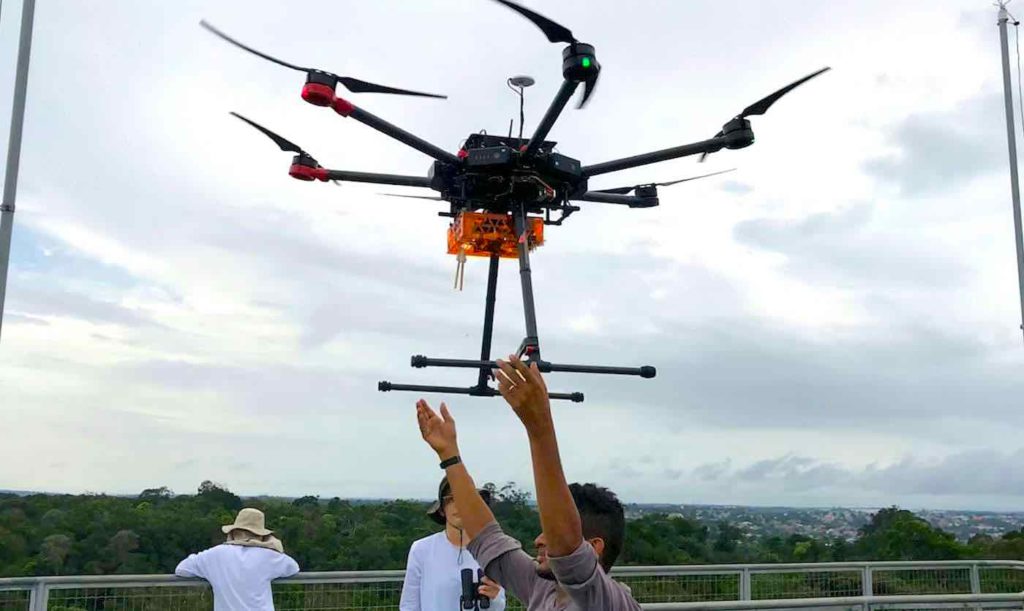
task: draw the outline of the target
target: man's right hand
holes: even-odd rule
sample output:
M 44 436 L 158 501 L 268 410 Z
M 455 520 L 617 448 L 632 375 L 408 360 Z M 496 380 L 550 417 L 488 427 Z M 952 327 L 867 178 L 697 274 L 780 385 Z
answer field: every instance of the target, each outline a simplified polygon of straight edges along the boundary
M 445 403 L 441 403 L 439 416 L 425 400 L 421 399 L 416 403 L 418 423 L 422 437 L 438 455 L 441 460 L 445 460 L 459 454 L 455 422 Z
M 512 353 L 507 361 L 497 360 L 498 369 L 493 371 L 499 392 L 513 409 L 531 436 L 554 431 L 549 396 L 547 387 L 536 363 L 527 364 Z

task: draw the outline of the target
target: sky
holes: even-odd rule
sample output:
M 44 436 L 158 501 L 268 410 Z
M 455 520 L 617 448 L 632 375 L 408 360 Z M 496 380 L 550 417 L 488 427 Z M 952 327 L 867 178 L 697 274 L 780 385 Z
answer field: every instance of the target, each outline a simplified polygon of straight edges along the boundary
M 594 178 L 592 189 L 666 180 L 732 168 L 732 173 L 662 189 L 660 207 L 642 210 L 592 203 L 548 235 L 532 262 L 544 357 L 552 361 L 658 367 L 655 380 L 562 374 L 548 376 L 551 390 L 585 392 L 586 403 L 553 405 L 567 477 L 607 485 L 628 502 L 995 509 L 1024 509 L 1024 374 L 996 12 L 987 0 L 738 1 L 594 0 L 526 1 L 598 48 L 601 84 L 585 110 L 567 109 L 550 134 L 562 153 L 592 163 L 709 138 L 746 105 L 823 65 L 833 68 L 753 120 L 757 141 L 751 148 L 671 161 Z M 538 80 L 526 96 L 526 132 L 531 132 L 560 84 L 560 52 L 532 24 L 488 0 L 311 0 L 303 4 L 249 0 L 153 2 L 38 2 L 10 275 L 0 348 L 0 489 L 128 493 L 162 485 L 186 494 L 209 478 L 241 494 L 430 498 L 440 475 L 435 457 L 418 436 L 412 393 L 377 393 L 377 381 L 469 386 L 471 371 L 409 368 L 410 354 L 472 359 L 479 351 L 487 263 L 471 259 L 462 292 L 452 290 L 456 261 L 445 252 L 446 223 L 436 202 L 382 197 L 381 193 L 429 194 L 416 188 L 301 183 L 286 176 L 291 157 L 227 113 L 237 111 L 292 139 L 332 169 L 425 175 L 431 159 L 372 130 L 299 99 L 303 76 L 228 46 L 198 26 L 200 19 L 287 61 L 389 85 L 448 94 L 447 101 L 353 93 L 351 101 L 452 152 L 470 132 L 504 133 L 519 108 L 504 79 L 526 73 Z M 478 480 L 532 487 L 527 439 L 512 411 L 499 399 L 447 397 L 458 424 L 463 457 Z M 500 273 L 495 341 L 497 355 L 515 351 L 524 333 L 517 272 L 509 260 Z M 0 13 L 0 83 L 12 83 L 19 4 L 12 1 Z M 0 117 L 10 116 L 10 87 L 0 88 Z

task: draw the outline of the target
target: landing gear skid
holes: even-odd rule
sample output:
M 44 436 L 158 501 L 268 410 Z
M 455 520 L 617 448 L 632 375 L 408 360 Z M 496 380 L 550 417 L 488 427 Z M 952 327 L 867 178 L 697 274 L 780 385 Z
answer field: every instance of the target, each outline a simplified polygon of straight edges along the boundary
M 383 392 L 396 391 L 455 394 L 483 397 L 493 397 L 501 394 L 489 385 L 496 365 L 490 357 L 499 261 L 499 255 L 491 255 L 489 269 L 480 360 L 439 359 L 418 355 L 411 357 L 411 366 L 416 368 L 439 367 L 477 369 L 479 373 L 476 385 L 468 387 L 456 387 L 421 385 L 396 384 L 386 381 L 379 382 L 378 390 Z M 527 240 L 520 240 L 518 251 L 526 330 L 526 336 L 520 344 L 518 355 L 528 363 L 536 363 L 542 373 L 561 372 L 637 376 L 644 378 L 656 377 L 656 369 L 649 365 L 634 368 L 550 363 L 542 360 L 537 328 L 528 245 Z M 527 227 L 526 206 L 520 202 L 515 212 L 515 227 L 517 235 L 523 235 Z M 550 399 L 567 400 L 578 403 L 585 400 L 582 392 L 566 393 L 549 393 Z

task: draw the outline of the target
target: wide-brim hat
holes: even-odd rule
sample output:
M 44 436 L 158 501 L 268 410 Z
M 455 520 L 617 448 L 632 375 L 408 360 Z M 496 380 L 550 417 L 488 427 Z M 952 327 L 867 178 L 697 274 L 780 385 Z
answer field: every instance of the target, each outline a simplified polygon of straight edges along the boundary
M 265 517 L 262 511 L 252 508 L 243 508 L 237 515 L 233 524 L 226 525 L 222 526 L 222 532 L 227 534 L 234 530 L 244 530 L 259 536 L 267 536 L 274 532 L 265 527 Z
M 451 487 L 446 476 L 442 478 L 439 486 L 437 500 L 434 501 L 426 513 L 432 520 L 441 525 L 446 525 L 446 518 L 444 514 L 443 503 L 443 498 L 451 493 Z M 492 499 L 490 491 L 485 489 L 478 489 L 478 492 L 484 500 L 486 504 L 490 505 Z

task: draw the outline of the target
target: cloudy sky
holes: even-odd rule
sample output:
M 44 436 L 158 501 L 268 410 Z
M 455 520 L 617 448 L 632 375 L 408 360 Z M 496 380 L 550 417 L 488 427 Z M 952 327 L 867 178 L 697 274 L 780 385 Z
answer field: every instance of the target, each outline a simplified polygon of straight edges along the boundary
M 586 392 L 587 403 L 555 406 L 569 479 L 602 482 L 628 501 L 1024 509 L 1022 418 L 1024 379 L 995 10 L 987 0 L 865 0 L 851 4 L 806 0 L 676 1 L 534 0 L 528 3 L 596 45 L 604 71 L 600 89 L 585 111 L 567 111 L 551 134 L 564 153 L 591 163 L 709 137 L 748 103 L 826 64 L 834 69 L 791 95 L 754 123 L 758 143 L 748 149 L 668 162 L 594 179 L 596 189 L 737 167 L 736 173 L 662 190 L 661 207 L 642 211 L 592 203 L 549 237 L 534 259 L 540 333 L 547 358 L 563 362 L 658 366 L 656 380 L 552 375 L 551 389 Z M 486 0 L 311 0 L 302 6 L 270 1 L 164 2 L 46 0 L 38 4 L 11 272 L 0 353 L 0 488 L 128 493 L 163 484 L 183 493 L 212 478 L 243 494 L 429 498 L 440 474 L 414 423 L 413 395 L 376 392 L 376 381 L 469 385 L 469 372 L 409 369 L 410 354 L 467 358 L 478 350 L 487 262 L 471 260 L 462 293 L 450 289 L 456 262 L 445 253 L 445 224 L 433 202 L 380 197 L 379 191 L 417 193 L 416 189 L 300 183 L 286 176 L 290 157 L 226 113 L 237 110 L 297 142 L 332 168 L 423 175 L 431 160 L 369 129 L 299 100 L 303 77 L 224 44 L 197 26 L 201 18 L 282 59 L 390 85 L 446 93 L 447 101 L 353 94 L 351 100 L 451 151 L 472 131 L 504 132 L 518 106 L 504 79 L 523 72 L 538 79 L 526 98 L 530 132 L 560 83 L 560 49 L 514 13 Z M 526 440 L 512 412 L 499 400 L 453 398 L 465 457 L 480 480 L 531 482 Z M 523 335 L 517 275 L 509 265 L 501 275 L 495 345 L 512 351 Z M 18 3 L 4 2 L 0 25 L 0 82 L 12 84 Z

